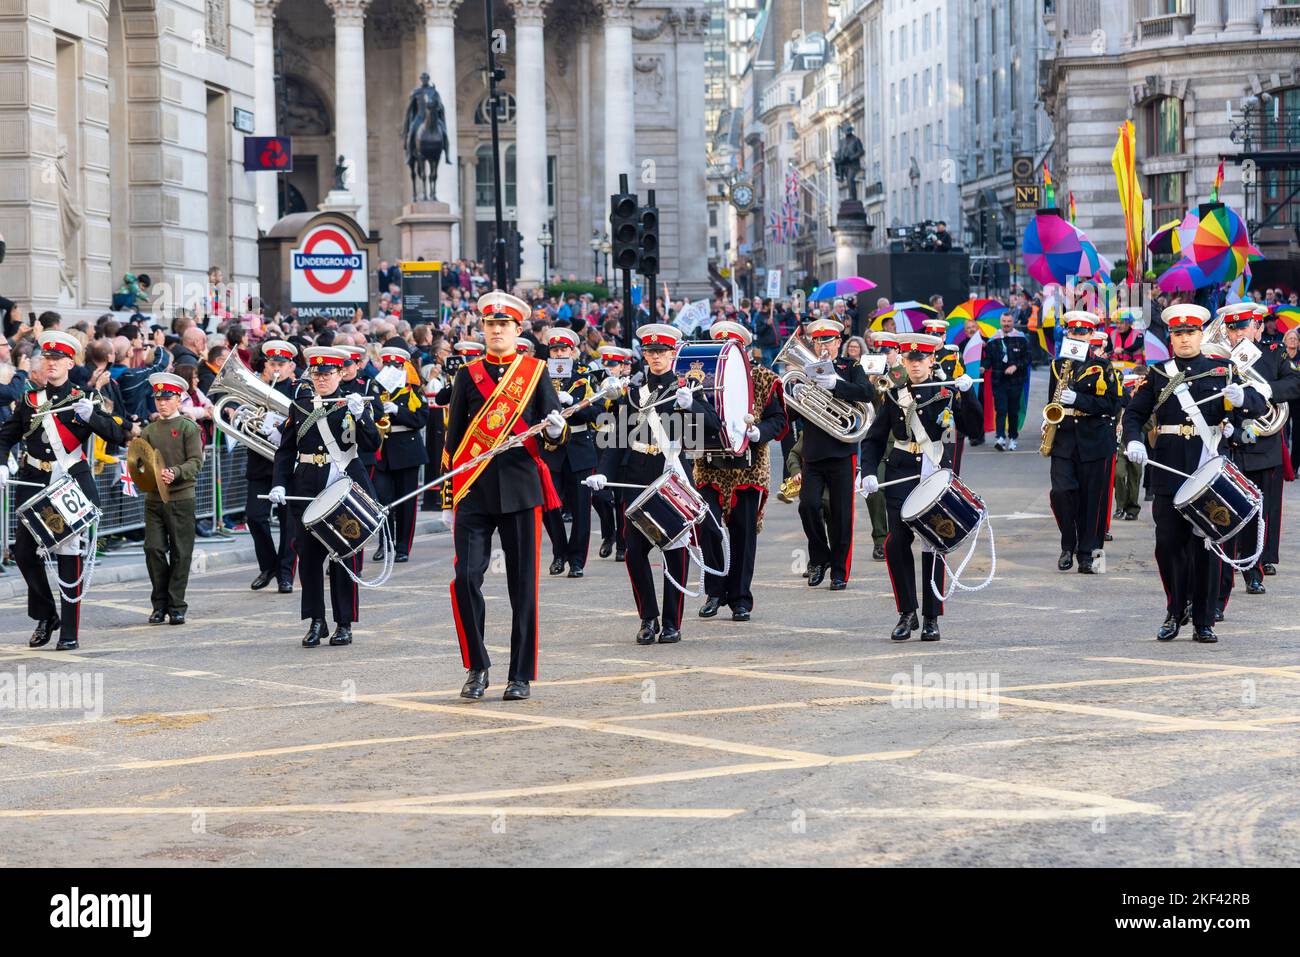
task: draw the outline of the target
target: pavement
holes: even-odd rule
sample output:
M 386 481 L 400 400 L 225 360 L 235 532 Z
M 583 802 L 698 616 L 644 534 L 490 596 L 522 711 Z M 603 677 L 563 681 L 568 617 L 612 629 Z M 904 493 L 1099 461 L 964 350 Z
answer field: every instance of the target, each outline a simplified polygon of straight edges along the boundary
M 987 500 L 996 532 L 997 576 L 989 588 L 950 600 L 940 643 L 888 641 L 896 616 L 884 564 L 871 561 L 868 515 L 858 508 L 852 580 L 844 593 L 808 588 L 800 575 L 807 552 L 794 507 L 771 499 L 759 544 L 753 621 L 699 620 L 691 599 L 680 645 L 634 645 L 637 622 L 624 566 L 592 554 L 583 580 L 548 577 L 549 544 L 542 547 L 540 679 L 529 702 L 502 702 L 510 629 L 505 577 L 496 561 L 485 584 L 494 668 L 487 699 L 472 705 L 456 697 L 463 677 L 447 590 L 452 573 L 449 535 L 423 535 L 383 589 L 366 591 L 352 647 L 302 649 L 298 597 L 249 591 L 252 563 L 211 563 L 191 580 L 188 624 L 150 627 L 147 581 L 97 582 L 86 604 L 80 652 L 30 651 L 23 599 L 0 599 L 0 866 L 38 860 L 49 865 L 921 865 L 1098 865 L 1250 866 L 1294 863 L 1300 850 L 1300 624 L 1295 623 L 1299 539 L 1286 529 L 1279 576 L 1266 579 L 1267 596 L 1234 595 L 1217 645 L 1154 641 L 1165 601 L 1154 564 L 1149 506 L 1135 522 L 1116 521 L 1103 576 L 1056 572 L 1057 538 L 1034 428 L 1018 453 L 970 449 L 963 478 Z M 973 584 L 990 568 L 982 548 L 966 573 Z M 1287 485 L 1285 515 L 1295 514 L 1297 487 Z

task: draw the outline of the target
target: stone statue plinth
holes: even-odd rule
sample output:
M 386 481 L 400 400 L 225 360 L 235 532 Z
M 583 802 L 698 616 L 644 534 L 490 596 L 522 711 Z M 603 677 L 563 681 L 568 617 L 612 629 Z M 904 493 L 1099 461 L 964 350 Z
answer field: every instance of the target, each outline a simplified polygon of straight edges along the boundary
M 835 260 L 836 276 L 841 277 L 858 275 L 858 257 L 870 248 L 871 237 L 874 227 L 868 223 L 863 205 L 858 199 L 846 199 L 840 203 L 836 224 L 832 229 L 835 242 Z
M 319 210 L 323 212 L 331 212 L 344 214 L 355 220 L 357 216 L 360 206 L 353 194 L 346 190 L 332 189 L 320 203 Z
M 445 261 L 453 258 L 452 232 L 453 226 L 459 223 L 459 217 L 452 214 L 449 205 L 442 202 L 422 201 L 403 205 L 401 214 L 392 222 L 398 231 L 400 255 L 401 260 L 413 261 L 422 258 L 431 261 Z

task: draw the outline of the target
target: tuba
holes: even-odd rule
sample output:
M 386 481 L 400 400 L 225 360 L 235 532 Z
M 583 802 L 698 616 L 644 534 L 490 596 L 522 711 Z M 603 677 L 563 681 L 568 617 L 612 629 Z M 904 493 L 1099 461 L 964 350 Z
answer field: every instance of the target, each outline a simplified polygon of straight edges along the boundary
M 1231 344 L 1227 337 L 1223 317 L 1219 315 L 1205 329 L 1201 348 L 1202 354 L 1214 358 L 1231 360 Z M 1256 432 L 1262 436 L 1271 436 L 1281 431 L 1286 424 L 1289 414 L 1289 405 L 1285 403 L 1276 404 L 1269 402 L 1269 410 L 1265 415 L 1253 420 L 1256 424 Z M 1251 367 L 1241 366 L 1234 361 L 1232 365 L 1247 385 L 1264 385 L 1263 394 L 1272 394 L 1267 381 Z
M 216 426 L 267 459 L 273 459 L 277 448 L 259 431 L 267 415 L 275 415 L 281 420 L 288 419 L 291 407 L 290 400 L 263 381 L 240 360 L 236 351 L 231 351 L 208 391 L 212 395 L 222 394 L 214 406 L 213 417 Z M 232 410 L 228 421 L 224 413 L 228 408 Z
M 774 364 L 787 367 L 779 376 L 786 402 L 802 416 L 838 440 L 850 444 L 859 442 L 870 426 L 871 412 L 868 402 L 854 403 L 839 399 L 810 381 L 803 369 L 821 360 L 802 339 L 797 329 L 777 355 Z

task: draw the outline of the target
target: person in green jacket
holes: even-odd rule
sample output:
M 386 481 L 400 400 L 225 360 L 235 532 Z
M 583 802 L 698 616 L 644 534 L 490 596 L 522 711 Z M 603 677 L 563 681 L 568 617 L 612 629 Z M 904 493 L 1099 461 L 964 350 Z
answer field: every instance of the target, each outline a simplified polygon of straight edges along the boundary
M 184 624 L 188 607 L 185 597 L 195 537 L 195 484 L 203 462 L 204 451 L 201 431 L 194 421 L 179 412 L 187 387 L 185 380 L 169 373 L 158 373 L 149 377 L 158 417 L 143 430 L 142 437 L 159 452 L 163 467 L 158 480 L 168 488 L 168 502 L 156 491 L 148 491 L 145 506 L 145 556 L 152 586 L 150 624 L 161 624 L 165 620 L 174 625 Z

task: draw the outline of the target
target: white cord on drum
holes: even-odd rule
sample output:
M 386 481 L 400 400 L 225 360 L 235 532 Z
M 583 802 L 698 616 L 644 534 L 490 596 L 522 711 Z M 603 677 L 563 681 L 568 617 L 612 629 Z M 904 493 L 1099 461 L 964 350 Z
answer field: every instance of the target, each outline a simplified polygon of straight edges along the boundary
M 71 604 L 79 604 L 85 596 L 91 584 L 96 563 L 97 551 L 98 522 L 91 525 L 87 535 L 87 548 L 84 567 L 80 576 L 74 582 L 65 582 L 59 577 L 57 557 L 46 551 L 45 556 L 46 567 L 53 572 L 54 578 L 59 588 L 61 599 Z M 68 591 L 77 591 L 76 597 L 69 597 Z M 82 557 L 79 552 L 77 557 Z
M 704 562 L 702 546 L 692 541 L 685 546 L 689 560 L 699 565 L 698 591 L 692 592 L 676 581 L 668 570 L 665 557 L 664 575 L 668 582 L 688 597 L 698 597 L 704 593 L 706 573 L 723 577 L 728 574 L 730 566 L 730 544 L 729 533 L 725 526 L 715 517 L 710 508 L 708 515 L 721 535 L 722 541 L 723 567 L 720 571 L 710 567 Z M 692 529 L 690 535 L 693 540 L 696 530 Z
M 1257 544 L 1255 552 L 1250 558 L 1242 560 L 1229 558 L 1218 544 L 1205 537 L 1204 542 L 1206 548 L 1211 551 L 1223 562 L 1238 571 L 1244 572 L 1253 567 L 1260 557 L 1264 548 L 1266 533 L 1264 517 L 1260 514 L 1256 517 L 1257 531 Z
M 968 592 L 977 592 L 986 588 L 992 583 L 996 572 L 996 553 L 993 529 L 987 515 L 982 517 L 976 528 L 970 548 L 955 572 L 949 566 L 942 552 L 938 556 L 946 573 L 951 577 L 952 587 L 945 593 L 941 593 L 932 574 L 930 582 L 931 589 L 940 602 L 946 602 L 958 589 Z M 989 538 L 991 567 L 986 579 L 977 586 L 968 586 L 961 583 L 960 578 L 976 549 L 980 532 L 986 526 L 988 530 Z
M 379 533 L 380 545 L 384 553 L 384 557 L 380 573 L 374 579 L 367 581 L 356 575 L 346 563 L 337 559 L 332 554 L 329 560 L 338 562 L 354 583 L 361 587 L 374 588 L 382 586 L 388 579 L 392 573 L 394 562 L 394 544 L 386 518 L 381 524 Z M 364 553 L 364 547 L 358 551 Z
M 728 530 L 713 513 L 712 509 L 709 509 L 708 515 L 721 535 L 722 543 L 723 566 L 720 571 L 704 565 L 702 547 L 698 549 L 700 553 L 699 562 L 704 573 L 724 577 L 729 573 L 730 563 L 730 542 Z

